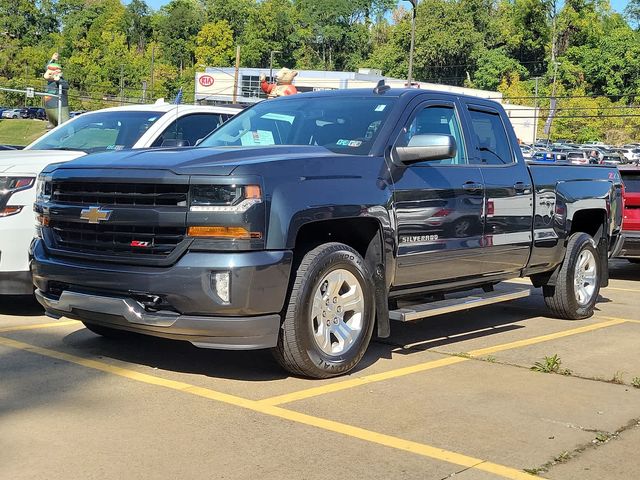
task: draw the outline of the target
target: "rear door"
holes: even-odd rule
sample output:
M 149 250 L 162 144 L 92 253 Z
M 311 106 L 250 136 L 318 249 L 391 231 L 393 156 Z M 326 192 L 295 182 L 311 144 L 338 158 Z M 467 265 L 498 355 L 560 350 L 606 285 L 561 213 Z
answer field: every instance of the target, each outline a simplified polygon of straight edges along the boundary
M 430 100 L 419 104 L 408 119 L 395 142 L 395 146 L 406 146 L 415 134 L 448 134 L 455 138 L 458 148 L 456 156 L 448 159 L 415 163 L 408 166 L 392 165 L 395 170 L 393 199 L 399 237 L 395 286 L 405 286 L 479 276 L 483 271 L 481 255 L 482 248 L 484 187 L 479 166 L 469 164 L 465 138 L 459 117 L 459 104 L 451 101 Z
M 627 170 L 623 170 L 620 171 L 625 188 L 625 204 L 623 220 L 623 230 L 630 231 L 640 232 L 640 169 Z
M 516 154 L 517 144 L 515 136 L 510 135 L 503 118 L 497 110 L 484 105 L 467 104 L 466 112 L 472 132 L 472 143 L 474 148 L 470 155 L 470 163 L 480 168 L 485 188 L 485 213 L 483 267 L 483 273 L 488 274 L 515 273 L 527 265 L 532 242 L 533 198 L 532 182 L 529 171 L 522 157 Z

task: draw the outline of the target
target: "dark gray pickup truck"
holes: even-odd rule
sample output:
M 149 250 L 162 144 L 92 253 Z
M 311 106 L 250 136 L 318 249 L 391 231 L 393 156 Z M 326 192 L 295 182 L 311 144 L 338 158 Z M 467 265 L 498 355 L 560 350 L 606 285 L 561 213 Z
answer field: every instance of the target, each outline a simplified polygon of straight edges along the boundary
M 310 93 L 262 102 L 238 115 L 201 142 L 200 148 L 118 152 L 92 155 L 46 170 L 40 177 L 35 208 L 39 223 L 38 234 L 31 247 L 31 265 L 37 296 L 50 316 L 81 319 L 92 332 L 115 337 L 129 331 L 188 341 L 199 347 L 234 349 L 271 348 L 280 364 L 292 373 L 313 377 L 327 377 L 348 372 L 360 361 L 374 332 L 382 338 L 390 334 L 390 319 L 406 321 L 527 295 L 528 289 L 504 293 L 496 284 L 514 277 L 531 277 L 555 317 L 575 319 L 591 316 L 600 288 L 608 282 L 607 258 L 621 249 L 621 179 L 615 167 L 525 164 L 509 121 L 499 104 L 478 98 L 419 90 L 392 90 L 380 84 L 376 89 Z M 460 291 L 482 290 L 460 296 Z

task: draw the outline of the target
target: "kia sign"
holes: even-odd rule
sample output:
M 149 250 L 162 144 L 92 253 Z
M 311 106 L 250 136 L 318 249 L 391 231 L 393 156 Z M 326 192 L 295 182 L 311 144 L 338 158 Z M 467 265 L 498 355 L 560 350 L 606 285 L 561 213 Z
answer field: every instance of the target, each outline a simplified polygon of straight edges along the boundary
M 204 87 L 209 87 L 213 85 L 214 83 L 214 79 L 212 76 L 208 75 L 204 74 L 206 75 L 201 75 L 199 78 L 199 84 Z

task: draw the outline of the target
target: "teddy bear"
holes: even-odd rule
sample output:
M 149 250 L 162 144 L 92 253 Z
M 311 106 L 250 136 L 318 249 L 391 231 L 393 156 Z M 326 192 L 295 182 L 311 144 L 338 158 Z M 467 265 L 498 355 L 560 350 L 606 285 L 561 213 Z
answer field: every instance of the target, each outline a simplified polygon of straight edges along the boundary
M 49 94 L 54 95 L 59 95 L 59 87 L 62 87 L 62 107 L 59 112 L 58 97 L 48 95 L 44 97 L 46 114 L 49 122 L 48 129 L 58 125 L 69 119 L 68 94 L 68 83 L 64 80 L 61 66 L 59 62 L 59 57 L 58 53 L 54 53 L 51 59 L 46 66 L 46 70 L 43 76 L 47 83 L 45 91 Z M 60 119 L 58 117 L 60 112 Z
M 263 92 L 267 94 L 268 98 L 274 98 L 282 96 L 292 95 L 298 93 L 297 89 L 292 83 L 294 79 L 299 73 L 295 70 L 291 70 L 287 68 L 282 68 L 276 75 L 276 83 L 268 83 L 264 74 L 260 74 L 260 85 Z

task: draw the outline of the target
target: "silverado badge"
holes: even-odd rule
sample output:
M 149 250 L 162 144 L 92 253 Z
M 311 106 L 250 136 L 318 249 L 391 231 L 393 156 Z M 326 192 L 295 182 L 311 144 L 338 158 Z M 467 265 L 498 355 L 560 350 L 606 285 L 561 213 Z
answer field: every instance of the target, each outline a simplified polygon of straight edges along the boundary
M 86 220 L 91 224 L 97 224 L 102 221 L 106 221 L 110 218 L 112 211 L 110 210 L 103 210 L 99 207 L 93 206 L 87 209 L 84 209 L 81 211 L 80 218 Z

